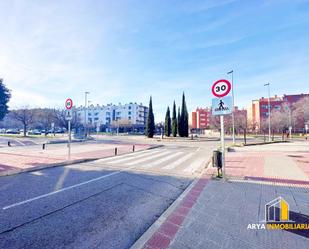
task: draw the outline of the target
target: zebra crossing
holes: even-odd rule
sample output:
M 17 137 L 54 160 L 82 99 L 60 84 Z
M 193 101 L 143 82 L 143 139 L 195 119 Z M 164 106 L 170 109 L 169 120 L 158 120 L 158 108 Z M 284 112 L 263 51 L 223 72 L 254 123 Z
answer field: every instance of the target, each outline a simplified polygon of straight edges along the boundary
M 201 149 L 191 148 L 173 148 L 163 147 L 165 148 L 160 148 L 124 155 L 119 156 L 111 158 L 107 158 L 99 160 L 97 162 L 108 167 L 117 168 L 124 168 L 128 167 L 133 168 L 138 170 L 161 171 L 169 173 L 176 173 L 180 174 L 191 175 L 199 173 L 204 168 L 209 157 L 202 153 Z

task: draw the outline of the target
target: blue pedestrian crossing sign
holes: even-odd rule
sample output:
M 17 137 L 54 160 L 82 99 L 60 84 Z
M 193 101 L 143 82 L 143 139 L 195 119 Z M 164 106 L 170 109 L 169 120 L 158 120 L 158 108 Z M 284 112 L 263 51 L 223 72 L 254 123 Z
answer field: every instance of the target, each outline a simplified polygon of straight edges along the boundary
M 213 98 L 212 101 L 212 115 L 224 115 L 231 114 L 232 112 L 233 107 L 232 106 L 232 97 L 230 96 L 224 96 L 226 97 L 218 98 Z

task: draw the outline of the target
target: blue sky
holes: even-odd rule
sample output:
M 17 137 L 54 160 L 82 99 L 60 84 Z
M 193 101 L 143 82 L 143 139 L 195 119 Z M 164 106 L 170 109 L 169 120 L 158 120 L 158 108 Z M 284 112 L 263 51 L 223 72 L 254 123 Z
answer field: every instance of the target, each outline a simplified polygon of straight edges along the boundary
M 26 106 L 35 107 L 44 106 L 61 108 L 66 97 L 71 97 L 77 106 L 83 104 L 84 91 L 89 91 L 91 103 L 105 104 L 110 103 L 141 102 L 148 105 L 149 95 L 153 95 L 153 103 L 157 121 L 163 120 L 167 105 L 171 106 L 174 100 L 180 105 L 182 91 L 186 93 L 188 110 L 211 105 L 211 84 L 219 78 L 229 78 L 225 72 L 234 69 L 235 104 L 245 108 L 252 100 L 268 94 L 263 84 L 270 81 L 272 94 L 278 95 L 308 92 L 309 62 L 309 0 L 242 1 L 230 0 L 181 1 L 171 0 L 161 1 L 153 0 L 83 1 L 1 0 L 0 5 L 1 12 L 0 33 L 0 76 L 12 91 L 11 108 Z

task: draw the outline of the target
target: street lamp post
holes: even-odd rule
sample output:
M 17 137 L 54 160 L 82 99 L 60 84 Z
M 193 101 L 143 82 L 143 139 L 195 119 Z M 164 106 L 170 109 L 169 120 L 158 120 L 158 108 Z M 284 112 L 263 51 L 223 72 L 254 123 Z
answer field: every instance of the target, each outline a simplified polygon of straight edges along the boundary
M 234 113 L 235 109 L 234 104 L 234 89 L 233 85 L 234 87 L 233 81 L 233 70 L 230 71 L 226 73 L 229 74 L 231 74 L 232 76 L 232 104 L 233 108 L 232 113 L 232 130 L 233 128 L 232 134 L 233 144 L 235 144 L 235 120 Z
M 85 117 L 85 121 L 84 119 L 85 123 L 85 129 L 84 127 L 85 131 L 85 139 L 87 135 L 87 114 L 88 116 L 87 110 L 88 112 L 87 107 L 88 109 L 87 104 L 87 95 L 91 93 L 87 91 L 85 93 L 85 113 L 84 111 Z
M 268 122 L 269 124 L 268 123 L 269 128 L 268 126 L 269 130 L 269 143 L 271 140 L 271 114 L 270 99 L 270 83 L 266 83 L 268 84 L 264 84 L 264 86 L 268 86 Z
M 289 107 L 289 138 L 292 139 L 292 112 L 290 104 Z

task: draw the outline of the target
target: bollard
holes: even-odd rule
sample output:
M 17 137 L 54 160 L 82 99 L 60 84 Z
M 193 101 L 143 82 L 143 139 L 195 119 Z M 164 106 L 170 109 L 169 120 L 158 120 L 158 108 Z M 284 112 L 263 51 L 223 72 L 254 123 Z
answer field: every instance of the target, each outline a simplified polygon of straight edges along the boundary
M 45 150 L 45 143 L 42 144 L 42 149 Z
M 11 147 L 11 144 L 9 140 L 8 143 L 8 147 Z
M 216 151 L 213 151 L 213 164 L 216 168 L 217 166 L 217 177 L 221 178 L 222 176 L 222 152 L 218 150 L 214 150 Z
M 133 145 L 132 151 L 135 152 L 135 145 Z
M 115 157 L 117 154 L 117 147 L 115 147 Z

